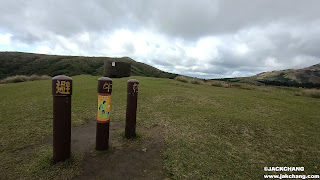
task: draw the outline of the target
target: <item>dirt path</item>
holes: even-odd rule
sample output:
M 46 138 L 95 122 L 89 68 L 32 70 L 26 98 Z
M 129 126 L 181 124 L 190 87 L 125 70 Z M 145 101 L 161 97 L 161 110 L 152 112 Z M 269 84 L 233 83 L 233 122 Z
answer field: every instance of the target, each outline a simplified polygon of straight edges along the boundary
M 141 136 L 134 140 L 126 140 L 122 138 L 121 133 L 124 133 L 124 123 L 115 122 L 111 122 L 110 127 L 110 131 L 109 150 L 103 152 L 99 152 L 94 149 L 95 145 L 96 122 L 91 122 L 89 123 L 72 129 L 72 151 L 85 153 L 84 164 L 84 169 L 81 175 L 74 177 L 74 179 L 81 179 L 85 180 L 90 179 L 110 179 L 115 180 L 119 179 L 123 180 L 130 179 L 166 179 L 166 175 L 163 169 L 164 166 L 161 154 L 165 146 L 160 127 L 148 128 L 137 126 L 137 131 Z

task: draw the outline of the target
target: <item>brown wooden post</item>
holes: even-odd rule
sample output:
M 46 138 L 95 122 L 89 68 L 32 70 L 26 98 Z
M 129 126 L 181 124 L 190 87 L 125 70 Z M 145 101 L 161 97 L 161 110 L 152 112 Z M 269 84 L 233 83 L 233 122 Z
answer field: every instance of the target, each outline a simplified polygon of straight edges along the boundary
M 97 119 L 96 140 L 96 150 L 104 150 L 108 149 L 109 135 L 110 114 L 111 106 L 111 101 L 112 83 L 112 79 L 111 79 L 107 77 L 102 77 L 98 79 L 98 85 L 97 89 L 98 95 Z
M 138 91 L 139 81 L 138 81 L 134 79 L 131 79 L 127 81 L 127 99 L 126 118 L 125 133 L 125 137 L 128 139 L 136 137 L 136 117 L 137 105 L 137 101 Z
M 72 78 L 63 75 L 59 75 L 52 78 L 52 84 L 53 106 L 53 159 L 54 163 L 66 160 L 70 157 L 71 149 L 71 106 L 72 84 Z

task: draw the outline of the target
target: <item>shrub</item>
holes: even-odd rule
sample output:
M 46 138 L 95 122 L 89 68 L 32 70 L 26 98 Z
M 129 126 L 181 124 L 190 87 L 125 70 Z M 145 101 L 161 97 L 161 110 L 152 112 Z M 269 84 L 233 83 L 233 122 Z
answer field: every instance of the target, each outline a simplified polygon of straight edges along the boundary
M 40 76 L 38 75 L 33 75 L 29 76 L 21 75 L 14 75 L 16 76 L 11 76 L 4 79 L 0 80 L 0 84 L 11 83 L 23 82 L 27 81 L 44 80 L 49 79 L 52 77 L 45 75 Z
M 189 83 L 189 80 L 184 76 L 178 76 L 175 78 L 174 79 L 182 82 Z
M 209 86 L 213 85 L 210 83 L 212 82 L 207 81 L 204 81 L 204 85 Z
M 190 83 L 195 84 L 203 85 L 205 83 L 201 80 L 196 78 L 192 78 L 190 81 Z

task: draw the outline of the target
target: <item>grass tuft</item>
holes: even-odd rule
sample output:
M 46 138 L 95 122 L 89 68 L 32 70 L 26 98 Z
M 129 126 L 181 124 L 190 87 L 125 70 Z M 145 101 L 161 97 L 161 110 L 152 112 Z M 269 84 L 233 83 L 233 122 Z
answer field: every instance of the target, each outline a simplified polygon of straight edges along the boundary
M 190 83 L 194 84 L 203 85 L 205 84 L 204 81 L 196 78 L 192 78 L 190 81 Z
M 189 83 L 189 80 L 184 76 L 178 76 L 174 79 L 176 80 L 187 83 Z
M 13 83 L 23 82 L 27 81 L 44 80 L 50 79 L 52 77 L 45 75 L 33 75 L 29 76 L 23 75 L 16 75 L 14 76 L 7 77 L 4 79 L 0 80 L 0 84 Z
M 65 161 L 57 163 L 53 163 L 53 158 L 52 147 L 46 146 L 42 146 L 36 154 L 34 158 L 32 163 L 29 168 L 28 171 L 29 172 L 27 176 L 31 176 L 36 178 L 37 179 L 69 179 L 81 173 L 84 155 L 79 153 L 72 153 L 70 158 Z
M 230 88 L 231 86 L 231 85 L 225 82 L 221 81 L 211 81 L 211 86 L 222 87 L 226 88 Z
M 203 85 L 208 85 L 208 82 L 204 82 L 204 80 L 196 78 L 192 78 L 183 76 L 177 76 L 175 79 L 175 80 L 187 83 L 189 83 Z

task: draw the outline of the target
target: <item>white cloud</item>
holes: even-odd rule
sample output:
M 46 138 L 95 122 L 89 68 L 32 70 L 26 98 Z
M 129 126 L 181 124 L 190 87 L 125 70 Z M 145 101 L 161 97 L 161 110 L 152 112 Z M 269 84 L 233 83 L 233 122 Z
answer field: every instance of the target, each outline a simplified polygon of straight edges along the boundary
M 41 45 L 39 46 L 37 46 L 34 52 L 36 53 L 45 54 L 52 54 L 52 52 L 54 52 L 52 49 L 47 46 Z
M 8 45 L 12 42 L 11 41 L 12 34 L 7 33 L 5 34 L 0 34 L 0 45 Z
M 279 69 L 306 67 L 320 62 L 320 53 L 318 49 L 320 45 L 320 20 L 319 1 L 312 0 L 305 2 L 293 0 L 289 3 L 279 1 L 249 1 L 245 0 L 237 1 L 222 0 L 186 1 L 148 1 L 140 0 L 133 2 L 106 1 L 98 0 L 82 2 L 71 0 L 67 2 L 58 0 L 53 3 L 35 0 L 31 2 L 21 4 L 14 1 L 7 1 L 0 12 L 0 24 L 1 30 L 8 33 L 0 34 L 0 50 L 25 51 L 50 54 L 96 56 L 108 56 L 115 57 L 128 56 L 138 61 L 146 63 L 166 71 L 187 75 L 210 78 L 244 76 L 249 76 L 262 71 L 269 71 Z
M 246 55 L 249 51 L 249 49 L 247 45 L 245 44 L 238 44 L 236 47 L 236 52 L 240 55 Z
M 0 32 L 0 49 L 3 51 L 10 51 L 14 50 L 14 47 L 12 47 L 11 42 L 11 40 L 12 34 L 7 33 L 5 34 L 1 34 Z
M 268 57 L 264 60 L 264 64 L 266 67 L 270 67 L 275 70 L 279 70 L 283 68 L 283 65 L 280 63 L 278 61 L 275 57 Z
M 278 50 L 280 44 L 287 44 L 290 40 L 281 41 L 271 39 L 281 33 L 276 31 L 277 27 L 273 25 L 264 27 L 255 27 L 251 29 L 241 30 L 235 34 L 226 34 L 222 36 L 209 36 L 201 38 L 196 41 L 187 41 L 180 38 L 171 38 L 161 34 L 148 31 L 132 31 L 128 29 L 122 29 L 106 34 L 99 34 L 87 32 L 81 34 L 77 34 L 69 38 L 58 35 L 51 35 L 49 40 L 42 44 L 40 43 L 34 52 L 40 53 L 51 54 L 84 55 L 90 56 L 98 54 L 106 56 L 115 57 L 129 56 L 138 61 L 146 63 L 166 71 L 187 75 L 212 78 L 223 77 L 227 77 L 248 76 L 260 71 L 280 70 L 281 69 L 301 67 L 306 64 L 311 65 L 319 61 L 319 58 L 305 55 L 300 55 L 299 51 L 295 52 L 291 52 L 287 55 L 282 53 L 290 50 L 289 45 Z M 252 70 L 241 70 L 241 67 L 247 67 Z M 268 32 L 269 28 L 273 29 L 272 33 Z M 253 38 L 247 34 L 253 35 L 258 38 Z M 286 33 L 291 33 L 288 29 Z M 308 60 L 307 64 L 304 60 Z

